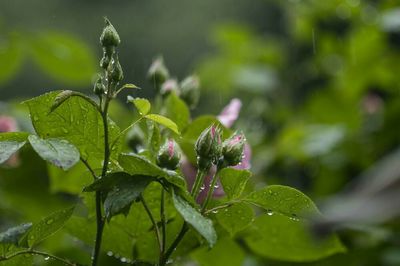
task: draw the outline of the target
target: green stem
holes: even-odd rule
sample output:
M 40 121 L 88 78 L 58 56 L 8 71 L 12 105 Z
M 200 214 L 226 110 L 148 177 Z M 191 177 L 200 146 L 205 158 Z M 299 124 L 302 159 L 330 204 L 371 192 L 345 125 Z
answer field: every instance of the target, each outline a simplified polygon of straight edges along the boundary
M 165 192 L 164 187 L 161 192 L 160 215 L 161 219 L 162 239 L 162 251 L 160 255 L 160 265 L 163 260 L 164 254 L 166 247 L 166 224 L 165 205 Z
M 96 207 L 96 226 L 97 224 L 96 232 L 96 236 L 95 243 L 92 254 L 92 266 L 97 266 L 99 254 L 101 249 L 101 244 L 105 220 L 102 213 L 102 195 L 100 191 L 96 191 L 95 197 Z M 108 111 L 109 103 L 111 99 L 106 97 L 104 104 L 104 108 L 102 112 L 102 117 L 104 128 L 104 159 L 102 171 L 101 178 L 104 178 L 107 172 L 110 155 L 109 139 L 108 124 Z
M 160 257 L 162 257 L 163 250 L 162 243 L 162 242 L 159 229 L 153 215 L 152 215 L 151 211 L 145 201 L 143 196 L 141 194 L 140 199 L 150 219 L 155 230 L 156 237 L 157 239 L 160 252 Z
M 204 213 L 208 205 L 211 200 L 215 187 L 216 183 L 218 179 L 217 177 L 220 170 L 220 169 L 218 166 L 217 169 L 215 173 L 212 178 L 212 180 L 210 184 L 208 193 L 206 199 L 203 203 L 202 210 L 201 212 Z
M 135 121 L 130 125 L 118 134 L 115 139 L 111 145 L 111 147 L 112 149 L 122 135 L 124 134 L 131 128 L 139 122 L 145 117 L 141 116 L 140 118 Z
M 60 262 L 64 264 L 65 265 L 73 266 L 77 266 L 78 265 L 67 260 L 56 256 L 45 252 L 34 250 L 23 250 L 14 253 L 8 256 L 4 257 L 0 257 L 0 261 L 5 261 L 17 256 L 27 254 L 38 255 L 42 256 L 46 258 L 51 258 Z
M 175 250 L 185 235 L 189 228 L 188 224 L 185 221 L 182 226 L 181 230 L 178 235 L 174 241 L 165 253 L 164 257 L 161 263 L 160 262 L 160 266 L 165 266 L 168 261 L 169 258 Z
M 204 182 L 204 178 L 208 171 L 197 170 L 196 178 L 194 184 L 192 188 L 191 194 L 195 200 L 197 200 L 196 199 L 200 192 L 200 189 Z

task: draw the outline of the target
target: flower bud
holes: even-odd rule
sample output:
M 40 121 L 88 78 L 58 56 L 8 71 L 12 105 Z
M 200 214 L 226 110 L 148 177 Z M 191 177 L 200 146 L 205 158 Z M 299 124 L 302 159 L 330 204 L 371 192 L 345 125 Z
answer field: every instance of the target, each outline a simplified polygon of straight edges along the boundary
M 107 55 L 105 51 L 103 54 L 103 56 L 100 61 L 100 67 L 103 69 L 107 69 L 109 65 L 110 61 L 110 57 L 108 56 Z
M 102 78 L 100 77 L 99 76 L 94 85 L 93 91 L 96 95 L 100 96 L 104 94 L 105 90 L 105 88 L 102 82 Z
M 115 28 L 114 27 L 107 18 L 105 18 L 105 22 L 106 26 L 104 28 L 102 33 L 100 37 L 100 42 L 103 47 L 105 47 L 118 46 L 120 42 L 120 38 Z
M 161 95 L 167 95 L 171 92 L 174 91 L 178 91 L 179 87 L 177 81 L 174 79 L 168 79 L 162 84 L 161 89 L 160 91 Z
M 163 83 L 169 78 L 169 72 L 164 63 L 164 61 L 162 57 L 157 57 L 152 63 L 148 71 L 147 78 L 148 76 L 149 81 L 153 83 L 157 87 L 155 88 L 160 88 Z
M 170 170 L 175 170 L 178 166 L 180 161 L 181 155 L 180 149 L 179 148 L 176 142 L 172 139 L 168 139 L 165 143 L 160 149 L 159 153 L 157 157 L 157 164 L 161 167 L 166 168 Z
M 120 82 L 123 78 L 123 71 L 118 59 L 118 57 L 114 58 L 116 59 L 112 59 L 111 63 L 109 65 L 107 70 L 109 74 L 109 80 L 115 83 L 116 83 Z
M 242 161 L 243 157 L 244 148 L 245 142 L 245 136 L 241 133 L 236 133 L 226 140 L 224 142 L 222 146 L 223 164 L 226 166 L 234 166 L 238 164 Z
M 203 131 L 197 140 L 195 146 L 196 151 L 198 158 L 198 165 L 200 169 L 207 169 L 211 164 L 211 162 L 217 162 L 221 156 L 222 147 L 221 142 L 221 130 L 217 126 L 213 125 Z M 205 162 L 210 162 L 208 163 Z
M 181 83 L 180 86 L 180 96 L 188 105 L 191 109 L 195 108 L 197 105 L 199 100 L 200 94 L 200 85 L 199 78 L 194 75 L 186 77 Z

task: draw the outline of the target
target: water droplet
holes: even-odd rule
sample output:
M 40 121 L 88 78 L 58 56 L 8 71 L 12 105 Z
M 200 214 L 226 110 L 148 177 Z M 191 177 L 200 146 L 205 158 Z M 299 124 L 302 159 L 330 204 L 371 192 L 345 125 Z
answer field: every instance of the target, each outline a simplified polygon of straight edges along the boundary
M 44 260 L 47 261 L 51 258 L 49 257 L 45 257 Z
M 218 189 L 219 187 L 219 185 L 217 184 L 213 186 L 215 187 L 213 188 Z
M 218 212 L 218 210 L 213 210 L 212 212 L 213 214 L 217 214 Z
M 33 121 L 35 121 L 35 122 L 39 120 L 39 117 L 36 115 L 33 116 Z
M 273 211 L 271 210 L 267 210 L 267 215 L 272 216 L 273 215 Z
M 128 260 L 124 257 L 123 257 L 119 260 L 123 263 L 126 263 L 127 261 Z
M 107 254 L 109 256 L 113 256 L 113 252 L 112 251 L 108 251 Z
M 201 192 L 202 191 L 206 188 L 205 187 L 203 184 L 200 188 Z
M 62 130 L 64 133 L 68 133 L 68 130 L 66 128 L 62 128 Z
M 54 219 L 50 219 L 46 221 L 46 223 L 47 225 L 51 225 L 54 221 Z

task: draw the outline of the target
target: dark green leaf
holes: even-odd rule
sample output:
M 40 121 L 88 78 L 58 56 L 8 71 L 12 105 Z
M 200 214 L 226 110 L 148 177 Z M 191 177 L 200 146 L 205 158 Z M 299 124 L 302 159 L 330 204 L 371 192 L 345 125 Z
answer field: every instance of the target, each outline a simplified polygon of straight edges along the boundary
M 249 230 L 249 234 L 245 238 L 245 242 L 250 249 L 255 253 L 260 256 L 277 260 L 298 262 L 315 261 L 334 254 L 345 252 L 345 249 L 335 235 L 331 236 L 326 239 L 314 239 L 307 228 L 304 220 L 292 218 L 278 213 L 270 213 L 257 218 Z
M 156 114 L 149 114 L 144 117 L 151 120 L 152 120 L 162 125 L 171 130 L 175 133 L 179 135 L 180 134 L 179 131 L 178 126 L 173 121 L 166 117 Z
M 181 100 L 176 94 L 172 92 L 168 97 L 166 100 L 165 104 L 166 112 L 166 116 L 176 123 L 181 133 L 183 129 L 185 129 L 189 122 L 190 118 L 190 113 L 189 109 L 184 101 Z
M 29 134 L 24 132 L 8 132 L 6 133 L 0 133 L 0 164 L 6 161 L 7 160 L 26 143 L 26 140 Z
M 75 146 L 65 140 L 59 139 L 41 139 L 33 134 L 28 137 L 30 143 L 35 151 L 45 160 L 50 162 L 56 166 L 62 168 L 63 170 L 67 170 L 77 163 L 80 158 L 79 152 Z
M 0 233 L 0 243 L 8 244 L 12 244 L 17 245 L 22 236 L 26 234 L 31 228 L 32 227 L 32 223 L 26 223 L 15 227 L 10 228 L 4 232 Z
M 121 175 L 118 179 L 116 185 L 113 190 L 108 193 L 104 203 L 104 207 L 107 218 L 109 219 L 113 216 L 122 213 L 127 213 L 132 203 L 137 200 L 148 185 L 154 180 L 150 177 L 137 175 L 133 176 L 123 176 Z M 102 183 L 107 184 L 108 183 Z
M 244 203 L 239 203 L 233 205 L 229 207 L 218 211 L 216 215 L 217 220 L 222 227 L 229 232 L 232 237 L 238 232 L 244 229 L 253 221 L 254 215 L 254 211 L 251 207 Z
M 206 239 L 210 247 L 214 246 L 217 240 L 217 237 L 212 221 L 204 217 L 194 208 L 186 201 L 181 197 L 173 193 L 173 202 L 177 210 L 185 221 L 194 227 L 196 231 Z
M 67 100 L 55 110 L 51 113 L 51 108 L 54 103 L 55 98 L 59 95 L 60 91 L 55 91 L 37 97 L 25 102 L 29 108 L 33 125 L 38 135 L 42 138 L 59 138 L 67 140 L 79 149 L 80 155 L 84 159 L 95 169 L 101 167 L 104 156 L 104 129 L 101 115 L 93 105 L 80 97 L 72 97 Z M 120 132 L 119 128 L 109 119 L 109 125 L 110 143 L 113 143 Z M 116 159 L 119 152 L 120 143 L 119 140 L 112 150 L 112 158 Z
M 251 175 L 251 172 L 247 170 L 240 170 L 232 168 L 225 168 L 220 171 L 219 176 L 222 185 L 225 193 L 227 196 L 229 200 L 234 199 L 240 197 L 245 187 L 247 182 Z
M 272 185 L 264 188 L 258 191 L 256 191 L 248 195 L 244 200 L 272 212 L 277 212 L 287 216 L 291 216 L 308 218 L 311 215 L 320 215 L 320 212 L 310 198 L 305 195 L 301 192 L 293 188 L 285 186 L 277 185 Z
M 31 230 L 26 236 L 29 246 L 31 247 L 37 244 L 61 229 L 71 216 L 73 212 L 75 207 L 70 208 L 54 212 L 37 223 L 33 225 Z

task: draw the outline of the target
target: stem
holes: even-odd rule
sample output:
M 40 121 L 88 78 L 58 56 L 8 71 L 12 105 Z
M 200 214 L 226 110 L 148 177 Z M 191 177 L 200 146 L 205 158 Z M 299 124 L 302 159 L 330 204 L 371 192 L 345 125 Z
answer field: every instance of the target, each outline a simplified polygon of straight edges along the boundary
M 51 258 L 55 260 L 59 261 L 65 265 L 76 266 L 78 265 L 67 260 L 51 254 L 45 252 L 34 250 L 22 250 L 24 251 L 19 251 L 12 254 L 8 256 L 4 257 L 0 257 L 0 261 L 5 261 L 17 256 L 26 254 L 39 255 L 45 257 Z
M 161 263 L 160 262 L 160 266 L 165 266 L 169 258 L 175 250 L 180 242 L 182 240 L 189 228 L 188 224 L 185 222 L 184 222 L 180 231 L 177 237 L 165 253 L 164 257 Z
M 220 169 L 218 166 L 217 169 L 215 173 L 212 178 L 212 180 L 210 184 L 209 190 L 205 201 L 204 202 L 202 207 L 202 211 L 200 212 L 204 213 L 212 197 L 215 187 L 216 183 L 218 179 L 217 176 L 220 170 Z
M 92 258 L 92 266 L 97 266 L 99 254 L 100 253 L 101 245 L 103 230 L 105 222 L 105 219 L 102 214 L 102 195 L 100 191 L 96 191 L 95 199 L 96 203 L 96 222 L 97 226 L 95 244 L 93 249 Z M 110 155 L 109 139 L 108 124 L 108 111 L 109 103 L 111 99 L 106 97 L 104 104 L 104 108 L 102 112 L 102 116 L 104 128 L 104 159 L 102 171 L 101 178 L 104 178 L 107 172 Z
M 155 220 L 151 212 L 151 211 L 145 201 L 143 196 L 141 194 L 140 199 L 152 223 L 154 228 L 155 228 L 155 232 L 159 247 L 160 253 L 160 257 L 162 257 L 163 250 L 162 243 L 162 242 L 159 229 Z
M 194 184 L 192 188 L 191 194 L 193 197 L 195 201 L 197 197 L 200 192 L 201 185 L 202 185 L 204 181 L 204 177 L 208 171 L 203 171 L 199 169 L 197 172 L 196 177 Z
M 161 195 L 160 211 L 162 235 L 162 251 L 160 255 L 160 261 L 159 259 L 160 264 L 160 266 L 163 260 L 164 254 L 166 247 L 166 224 L 165 205 L 165 192 L 164 188 L 162 188 Z
M 115 145 L 119 138 L 124 134 L 131 128 L 143 119 L 143 116 L 140 117 L 140 118 L 135 121 L 130 125 L 122 131 L 120 132 L 111 145 L 111 148 Z
M 92 175 L 95 181 L 97 178 L 97 177 L 94 171 L 85 159 L 81 158 L 80 159 L 81 161 L 86 167 Z

